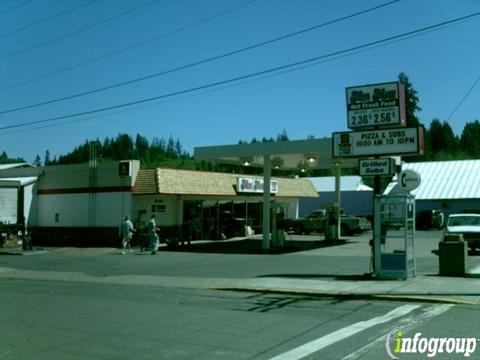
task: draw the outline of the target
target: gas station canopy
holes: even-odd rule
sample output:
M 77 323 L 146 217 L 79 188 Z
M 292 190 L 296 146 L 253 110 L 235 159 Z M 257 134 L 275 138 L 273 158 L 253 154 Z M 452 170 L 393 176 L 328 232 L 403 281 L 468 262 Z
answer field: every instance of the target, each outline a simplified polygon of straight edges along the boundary
M 334 159 L 332 156 L 332 138 L 324 138 L 322 139 L 312 139 L 274 142 L 261 142 L 246 144 L 194 147 L 194 158 L 201 160 L 212 160 L 227 163 L 242 164 L 248 166 L 264 167 L 265 156 L 269 156 L 271 161 L 271 167 L 275 169 L 305 169 L 309 168 L 322 169 L 331 169 L 333 164 L 340 163 L 342 167 L 358 167 L 358 160 L 353 159 Z

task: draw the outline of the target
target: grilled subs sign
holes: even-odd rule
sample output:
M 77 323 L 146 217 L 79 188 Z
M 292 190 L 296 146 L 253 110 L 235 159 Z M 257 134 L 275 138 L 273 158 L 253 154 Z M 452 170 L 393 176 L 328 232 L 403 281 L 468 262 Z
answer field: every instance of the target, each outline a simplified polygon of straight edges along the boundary
M 359 160 L 359 176 L 370 176 L 381 175 L 390 176 L 395 173 L 395 160 L 391 158 L 386 158 L 382 159 L 369 159 Z

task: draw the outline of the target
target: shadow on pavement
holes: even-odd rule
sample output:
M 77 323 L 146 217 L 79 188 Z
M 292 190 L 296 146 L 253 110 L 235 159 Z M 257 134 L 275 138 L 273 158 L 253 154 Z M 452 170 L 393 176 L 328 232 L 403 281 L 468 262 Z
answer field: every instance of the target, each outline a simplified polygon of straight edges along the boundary
M 356 281 L 364 281 L 375 280 L 374 274 L 366 273 L 364 274 L 352 274 L 348 275 L 326 274 L 273 274 L 257 276 L 260 278 L 277 277 L 283 278 L 302 279 L 328 279 L 333 280 Z
M 170 247 L 162 248 L 162 251 L 190 252 L 211 253 L 240 254 L 281 254 L 297 252 L 329 247 L 345 245 L 351 242 L 344 240 L 325 241 L 327 240 L 315 241 L 287 240 L 285 246 L 280 248 L 272 248 L 269 250 L 262 249 L 262 240 L 242 239 L 241 240 L 217 241 L 197 243 L 193 242 L 188 245 L 179 245 L 175 247 Z
M 259 278 L 270 278 L 268 277 L 277 278 L 306 279 L 324 279 L 350 281 L 368 281 L 372 280 L 383 281 L 392 281 L 392 279 L 379 279 L 374 276 L 374 274 L 368 273 L 362 274 L 350 274 L 346 275 L 330 274 L 272 274 L 256 276 Z M 423 276 L 430 277 L 444 278 L 448 279 L 459 278 L 473 278 L 475 279 L 480 278 L 480 274 L 471 273 L 467 273 L 462 276 L 447 276 L 436 274 L 423 274 Z M 398 279 L 398 281 L 405 281 L 402 279 Z

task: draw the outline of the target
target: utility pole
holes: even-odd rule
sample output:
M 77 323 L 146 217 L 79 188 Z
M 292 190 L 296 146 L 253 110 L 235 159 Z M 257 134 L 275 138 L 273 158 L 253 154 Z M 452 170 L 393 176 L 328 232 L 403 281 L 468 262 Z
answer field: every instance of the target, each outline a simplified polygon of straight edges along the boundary
M 88 217 L 88 227 L 90 228 L 95 227 L 96 223 L 96 196 L 97 174 L 97 149 L 98 141 L 90 141 L 89 144 L 89 181 L 88 185 L 89 191 Z

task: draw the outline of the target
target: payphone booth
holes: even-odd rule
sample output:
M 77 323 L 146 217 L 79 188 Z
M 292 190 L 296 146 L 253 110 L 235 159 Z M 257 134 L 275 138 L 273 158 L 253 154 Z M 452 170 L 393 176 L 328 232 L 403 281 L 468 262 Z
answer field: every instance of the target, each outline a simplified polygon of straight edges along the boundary
M 404 279 L 415 276 L 415 254 L 414 247 L 415 225 L 415 200 L 414 196 L 405 194 L 406 195 L 382 196 L 376 196 L 375 203 L 374 246 L 374 254 L 375 274 L 378 278 L 391 279 Z

